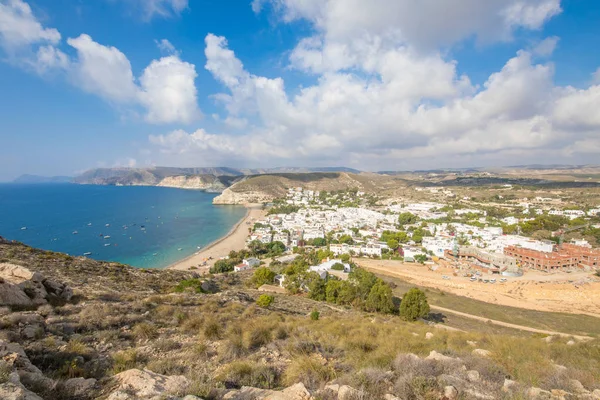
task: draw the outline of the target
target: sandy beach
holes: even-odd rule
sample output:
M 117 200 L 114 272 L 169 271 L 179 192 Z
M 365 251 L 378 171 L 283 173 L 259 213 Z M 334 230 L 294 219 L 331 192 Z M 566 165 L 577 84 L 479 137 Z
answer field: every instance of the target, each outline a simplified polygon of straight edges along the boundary
M 245 242 L 249 232 L 255 221 L 265 216 L 266 211 L 262 210 L 262 205 L 252 204 L 246 205 L 247 212 L 243 219 L 235 225 L 227 235 L 219 239 L 196 253 L 169 266 L 167 268 L 171 269 L 186 270 L 196 267 L 195 271 L 199 273 L 207 273 L 211 266 L 220 258 L 228 255 L 231 250 L 242 250 L 245 246 Z M 206 265 L 202 265 L 206 260 Z

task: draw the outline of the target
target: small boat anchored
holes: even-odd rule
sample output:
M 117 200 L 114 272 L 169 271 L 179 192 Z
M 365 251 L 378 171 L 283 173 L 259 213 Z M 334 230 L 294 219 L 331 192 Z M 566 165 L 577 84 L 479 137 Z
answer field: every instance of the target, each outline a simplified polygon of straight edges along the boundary
M 104 239 L 109 239 L 110 237 L 111 236 L 108 235 L 104 236 Z
M 76 235 L 78 234 L 78 231 L 72 231 L 74 232 L 71 234 Z
M 84 256 L 88 256 L 92 254 L 91 252 L 87 252 L 83 253 Z
M 27 230 L 27 227 L 21 227 L 21 230 Z

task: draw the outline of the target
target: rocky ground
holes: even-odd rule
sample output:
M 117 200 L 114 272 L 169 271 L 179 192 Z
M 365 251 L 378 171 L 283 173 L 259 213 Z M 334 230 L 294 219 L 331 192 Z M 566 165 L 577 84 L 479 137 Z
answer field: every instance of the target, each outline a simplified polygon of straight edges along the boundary
M 201 281 L 191 273 L 176 271 L 150 271 L 41 251 L 0 240 L 0 399 L 107 399 L 114 400 L 139 399 L 508 399 L 600 399 L 600 349 L 598 341 L 578 342 L 565 338 L 541 337 L 521 338 L 439 330 L 422 323 L 405 323 L 395 316 L 373 315 L 320 303 L 302 297 L 276 294 L 274 303 L 267 309 L 255 305 L 260 292 L 245 286 L 248 274 L 211 277 Z M 319 312 L 318 321 L 308 317 L 314 310 Z

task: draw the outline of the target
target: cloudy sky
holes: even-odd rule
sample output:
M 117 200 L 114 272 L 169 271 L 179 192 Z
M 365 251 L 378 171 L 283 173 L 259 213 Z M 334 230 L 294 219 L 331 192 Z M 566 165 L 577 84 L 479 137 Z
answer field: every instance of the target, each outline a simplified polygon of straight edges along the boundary
M 364 170 L 390 170 L 545 163 L 600 163 L 600 2 L 585 0 L 89 0 L 0 0 L 0 180 L 9 180 L 21 174 L 72 175 L 89 168 L 119 166 L 224 166 L 247 167 L 344 165 Z

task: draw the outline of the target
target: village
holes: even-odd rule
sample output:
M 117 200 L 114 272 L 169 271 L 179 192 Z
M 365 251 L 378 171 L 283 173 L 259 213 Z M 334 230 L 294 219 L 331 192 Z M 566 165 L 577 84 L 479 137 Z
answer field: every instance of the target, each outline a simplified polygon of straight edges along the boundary
M 258 241 L 265 243 L 282 242 L 291 254 L 300 248 L 327 247 L 335 258 L 345 255 L 363 259 L 390 260 L 428 265 L 433 271 L 440 266 L 456 270 L 472 281 L 491 283 L 506 281 L 506 277 L 519 277 L 531 271 L 550 273 L 594 272 L 600 267 L 600 249 L 594 248 L 584 237 L 565 239 L 565 235 L 571 232 L 600 228 L 600 207 L 583 210 L 569 207 L 559 208 L 555 199 L 544 197 L 515 200 L 510 215 L 501 217 L 489 215 L 485 208 L 475 206 L 465 198 L 458 202 L 454 193 L 447 189 L 416 188 L 417 191 L 428 190 L 448 198 L 448 204 L 440 202 L 421 202 L 379 201 L 358 190 L 331 193 L 289 188 L 285 197 L 274 202 L 265 217 L 256 221 L 246 242 Z M 520 234 L 521 225 L 547 217 L 556 221 L 572 221 L 575 225 L 563 226 L 557 224 L 552 236 L 558 238 L 558 242 Z M 323 260 L 323 264 L 314 266 L 314 270 L 330 270 L 331 260 Z M 498 279 L 491 276 L 488 280 L 487 275 L 500 275 Z

